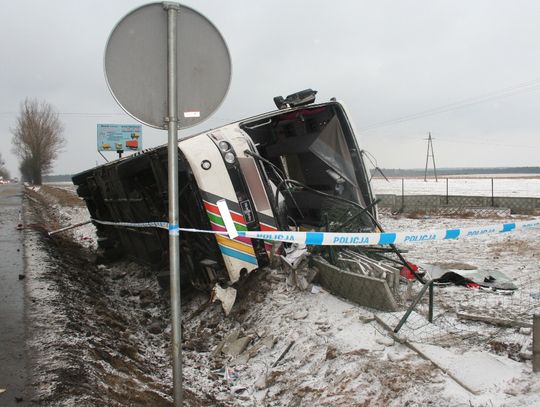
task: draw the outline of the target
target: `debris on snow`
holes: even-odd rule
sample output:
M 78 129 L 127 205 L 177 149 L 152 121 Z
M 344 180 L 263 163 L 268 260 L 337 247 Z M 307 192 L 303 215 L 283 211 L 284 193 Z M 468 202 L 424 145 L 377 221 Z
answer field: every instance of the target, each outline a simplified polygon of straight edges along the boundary
M 540 290 L 536 280 L 538 250 L 524 251 L 523 242 L 538 239 L 538 232 L 529 229 L 523 236 L 480 240 L 480 244 L 448 242 L 443 247 L 447 257 L 483 269 L 490 265 L 509 275 L 520 289 L 513 297 L 449 286 L 435 288 L 436 303 L 434 324 L 427 323 L 425 303 L 421 303 L 399 333 L 404 338 L 425 344 L 436 344 L 432 351 L 444 359 L 446 350 L 458 355 L 475 352 L 485 355 L 499 355 L 495 359 L 509 364 L 512 375 L 494 374 L 497 378 L 473 383 L 480 390 L 478 395 L 471 394 L 399 342 L 389 346 L 382 345 L 387 334 L 374 319 L 375 315 L 394 327 L 402 314 L 378 312 L 335 297 L 311 282 L 307 291 L 291 289 L 282 270 L 260 270 L 239 287 L 235 306 L 225 318 L 220 306 L 209 303 L 207 295 L 194 293 L 183 296 L 183 365 L 186 405 L 240 406 L 327 405 L 343 407 L 353 405 L 481 405 L 508 406 L 535 405 L 540 402 L 540 379 L 530 372 L 531 335 L 517 327 L 503 328 L 481 322 L 457 319 L 456 312 L 484 315 L 527 321 L 527 313 L 522 308 L 533 306 L 538 300 L 528 294 Z M 42 360 L 36 370 L 41 382 L 37 399 L 46 399 L 59 406 L 79 404 L 120 406 L 127 398 L 158 407 L 171 404 L 170 333 L 168 293 L 160 290 L 151 273 L 142 271 L 141 266 L 126 262 L 94 266 L 90 255 L 70 263 L 71 268 L 64 268 L 61 247 L 43 246 L 42 240 L 34 240 L 29 249 L 36 256 L 28 258 L 32 269 L 25 280 L 32 297 L 30 316 L 39 322 L 39 338 L 33 338 L 32 346 L 39 348 Z M 388 230 L 412 228 L 424 229 L 427 221 L 444 228 L 456 219 L 388 219 Z M 427 244 L 420 249 L 408 247 L 408 256 L 431 264 L 441 257 L 442 245 Z M 229 342 L 244 338 L 248 345 L 236 357 L 222 351 L 225 339 L 236 330 L 236 337 Z M 472 355 L 477 375 L 490 377 L 491 359 Z M 69 389 L 59 387 L 61 373 L 78 372 Z M 152 334 L 146 329 L 157 320 L 163 323 L 161 334 Z M 527 303 L 518 309 L 519 293 L 522 289 Z M 294 344 L 276 366 L 272 367 L 293 340 Z M 458 364 L 449 359 L 442 361 L 448 369 Z M 125 277 L 113 280 L 112 276 L 126 271 Z M 462 226 L 469 226 L 475 220 L 465 219 Z M 493 257 L 500 255 L 504 253 L 504 264 Z M 34 230 L 27 230 L 29 240 Z M 509 302 L 515 308 L 505 308 Z
M 211 299 L 212 303 L 219 299 L 223 308 L 225 315 L 228 316 L 231 311 L 236 299 L 237 291 L 235 288 L 231 287 L 223 288 L 217 283 L 212 290 Z

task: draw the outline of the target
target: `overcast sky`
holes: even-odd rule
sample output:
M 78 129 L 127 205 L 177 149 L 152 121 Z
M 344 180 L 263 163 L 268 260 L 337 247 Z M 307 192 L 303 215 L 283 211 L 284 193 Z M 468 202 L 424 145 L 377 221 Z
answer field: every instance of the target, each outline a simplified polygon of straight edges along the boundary
M 348 106 L 362 146 L 377 158 L 379 166 L 390 168 L 422 168 L 425 164 L 428 131 L 432 134 L 437 167 L 519 166 L 540 165 L 540 111 L 540 2 L 519 0 L 407 1 L 298 1 L 208 0 L 182 2 L 203 14 L 217 26 L 228 44 L 233 64 L 233 74 L 229 92 L 219 110 L 199 127 L 179 133 L 186 135 L 274 109 L 272 98 L 310 87 L 319 91 L 318 100 L 323 101 L 335 96 Z M 133 0 L 97 1 L 0 1 L 1 62 L 0 67 L 0 151 L 13 175 L 18 174 L 18 162 L 11 152 L 11 133 L 21 102 L 27 97 L 44 99 L 56 107 L 65 126 L 66 145 L 53 169 L 56 174 L 78 172 L 105 161 L 96 153 L 96 123 L 136 123 L 117 106 L 106 85 L 103 70 L 103 56 L 107 38 L 118 21 L 131 10 L 148 2 Z M 149 147 L 166 143 L 166 132 L 143 127 L 143 145 Z

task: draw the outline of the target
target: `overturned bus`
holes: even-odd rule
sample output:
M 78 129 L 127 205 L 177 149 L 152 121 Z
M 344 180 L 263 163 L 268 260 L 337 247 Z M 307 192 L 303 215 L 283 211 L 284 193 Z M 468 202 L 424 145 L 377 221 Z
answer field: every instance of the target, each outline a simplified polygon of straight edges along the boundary
M 225 232 L 224 222 L 217 207 L 217 200 L 225 199 L 237 230 L 258 231 L 295 230 L 342 231 L 370 232 L 378 230 L 376 207 L 363 157 L 349 117 L 343 105 L 334 99 L 324 103 L 314 103 L 316 91 L 306 90 L 285 98 L 275 97 L 276 110 L 178 140 L 179 223 L 181 227 Z M 134 223 L 149 222 L 166 222 L 168 217 L 167 164 L 167 145 L 143 151 L 75 175 L 73 181 L 79 194 L 86 202 L 92 218 L 101 221 Z M 210 287 L 217 283 L 234 284 L 245 274 L 268 264 L 271 251 L 279 247 L 270 242 L 240 237 L 231 240 L 227 235 L 201 233 L 180 233 L 181 280 L 197 287 Z M 151 265 L 161 277 L 166 277 L 168 266 L 168 231 L 155 228 L 118 227 L 95 222 L 99 246 L 106 256 L 112 259 L 126 256 Z M 336 262 L 339 248 L 334 247 L 331 253 L 319 248 L 321 254 Z M 381 256 L 381 248 L 373 248 L 371 255 Z M 348 249 L 344 261 L 351 258 Z

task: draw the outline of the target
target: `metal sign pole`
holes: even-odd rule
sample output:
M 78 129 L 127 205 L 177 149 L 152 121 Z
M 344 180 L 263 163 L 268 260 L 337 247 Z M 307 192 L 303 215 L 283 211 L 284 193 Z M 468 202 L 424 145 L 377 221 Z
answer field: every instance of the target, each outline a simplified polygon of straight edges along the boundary
M 170 273 L 171 317 L 172 331 L 173 383 L 174 407 L 181 407 L 183 403 L 182 386 L 181 313 L 180 270 L 179 228 L 178 177 L 178 144 L 177 135 L 178 131 L 177 102 L 177 75 L 176 62 L 177 58 L 176 37 L 176 24 L 179 5 L 174 3 L 164 3 L 164 7 L 167 12 L 167 42 L 168 114 L 166 121 L 168 122 L 168 189 L 169 225 L 169 251 Z
M 228 91 L 231 74 L 230 56 L 225 41 L 214 25 L 201 14 L 190 8 L 174 2 L 155 2 L 136 8 L 122 19 L 113 30 L 107 42 L 104 63 L 107 84 L 117 102 L 129 114 L 140 122 L 159 129 L 168 130 L 168 187 L 170 280 L 174 407 L 182 406 L 182 379 L 180 259 L 178 176 L 178 129 L 191 127 L 205 120 L 218 108 Z M 182 41 L 182 55 L 178 55 L 177 41 Z M 151 60 L 153 64 L 140 64 L 141 60 Z M 182 90 L 182 98 L 178 99 L 178 89 Z M 204 43 L 205 53 L 199 50 Z M 125 67 L 130 66 L 128 75 Z M 167 80 L 167 87 L 162 86 Z

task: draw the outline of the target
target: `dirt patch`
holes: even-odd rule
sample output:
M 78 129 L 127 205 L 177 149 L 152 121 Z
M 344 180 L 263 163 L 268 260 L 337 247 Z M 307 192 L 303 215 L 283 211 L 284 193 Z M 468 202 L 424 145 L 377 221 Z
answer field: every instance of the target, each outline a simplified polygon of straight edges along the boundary
M 540 257 L 540 247 L 536 241 L 531 241 L 518 239 L 509 236 L 502 241 L 489 244 L 488 246 L 491 253 L 492 253 L 496 256 L 499 256 L 504 253 L 517 254 L 517 255 L 521 254 L 533 257 Z
M 442 208 L 426 209 L 406 209 L 402 211 L 401 216 L 410 219 L 440 218 L 459 219 L 483 219 L 490 220 L 488 219 L 499 220 L 510 214 L 502 213 L 500 209 L 484 208 L 473 209 L 463 208 L 450 208 L 440 207 Z
M 46 199 L 43 195 L 31 188 L 25 188 L 25 196 L 27 199 L 27 203 L 31 206 L 36 216 L 33 217 L 34 222 L 28 221 L 25 226 L 38 230 L 45 234 L 48 231 L 57 229 L 61 227 L 60 222 L 50 207 L 51 202 Z
M 467 270 L 475 270 L 479 267 L 462 262 L 433 262 L 432 264 L 436 266 L 440 267 L 444 269 L 448 269 Z
M 80 207 L 84 207 L 85 205 L 84 201 L 73 192 L 70 191 L 63 188 L 55 187 L 47 185 L 43 185 L 40 192 L 45 193 L 51 196 L 59 204 L 63 206 Z
M 520 353 L 522 346 L 521 344 L 513 342 L 492 341 L 489 344 L 491 351 L 499 355 L 507 356 L 509 358 L 519 362 L 523 362 L 524 360 Z
M 412 211 L 407 211 L 402 215 L 404 216 L 411 219 L 420 219 L 424 218 L 428 215 L 426 211 L 424 210 L 416 210 Z
M 110 266 L 96 265 L 95 254 L 66 237 L 59 236 L 52 239 L 31 228 L 25 230 L 31 256 L 29 260 L 30 299 L 31 347 L 34 355 L 31 368 L 34 393 L 33 400 L 43 406 L 138 406 L 159 407 L 172 405 L 170 346 L 170 314 L 169 293 L 161 291 L 151 270 L 136 264 L 125 262 Z M 50 225 L 56 223 L 54 212 L 41 193 L 29 190 L 25 213 L 29 222 Z M 231 406 L 210 395 L 195 391 L 186 383 L 184 397 L 186 406 Z M 163 328 L 159 333 L 152 333 L 149 327 L 156 323 Z M 191 295 L 184 295 L 189 300 Z

